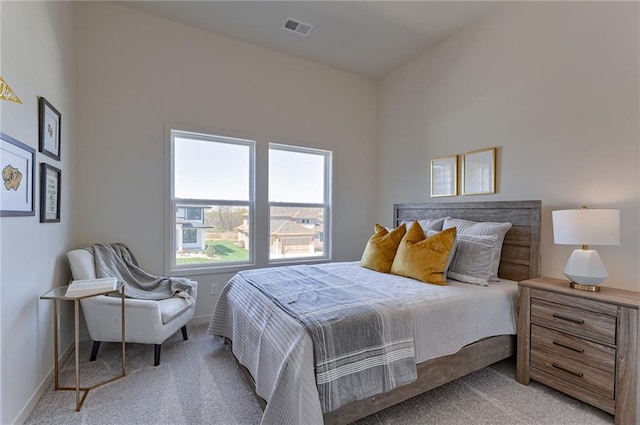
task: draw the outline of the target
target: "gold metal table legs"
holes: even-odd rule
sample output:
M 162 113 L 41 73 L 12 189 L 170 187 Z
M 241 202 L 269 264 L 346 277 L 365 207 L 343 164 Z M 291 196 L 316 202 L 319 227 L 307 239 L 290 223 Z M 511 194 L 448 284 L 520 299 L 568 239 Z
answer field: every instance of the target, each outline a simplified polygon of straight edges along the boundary
M 121 320 L 122 324 L 122 370 L 121 374 L 112 378 L 89 387 L 80 387 L 79 333 L 79 316 L 80 298 L 73 299 L 74 305 L 75 331 L 75 387 L 64 387 L 59 385 L 59 352 L 58 329 L 59 325 L 58 320 L 58 301 L 61 299 L 53 299 L 54 305 L 54 364 L 54 390 L 67 390 L 76 392 L 76 411 L 80 410 L 89 391 L 96 388 L 126 376 L 125 361 L 125 301 L 124 286 L 121 290 L 122 314 Z M 65 299 L 70 301 L 70 298 Z

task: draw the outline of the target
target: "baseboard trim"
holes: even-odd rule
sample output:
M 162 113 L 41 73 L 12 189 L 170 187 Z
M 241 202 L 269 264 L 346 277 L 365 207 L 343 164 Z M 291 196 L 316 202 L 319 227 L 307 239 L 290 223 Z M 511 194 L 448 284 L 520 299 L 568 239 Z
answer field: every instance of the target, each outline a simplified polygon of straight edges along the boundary
M 37 403 L 52 382 L 54 377 L 54 367 L 53 365 L 49 372 L 41 382 L 26 404 L 12 423 L 14 425 L 19 425 L 24 424 Z M 70 357 L 74 350 L 74 341 L 71 342 L 59 357 L 59 362 L 60 366 Z

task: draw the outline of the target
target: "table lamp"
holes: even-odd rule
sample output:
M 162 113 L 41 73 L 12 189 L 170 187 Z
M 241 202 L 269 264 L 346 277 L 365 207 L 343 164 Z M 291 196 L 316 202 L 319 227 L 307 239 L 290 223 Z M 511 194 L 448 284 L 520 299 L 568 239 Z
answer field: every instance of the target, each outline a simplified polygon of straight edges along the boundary
M 608 272 L 596 250 L 589 249 L 589 245 L 620 245 L 620 211 L 615 209 L 590 209 L 584 206 L 580 209 L 552 211 L 552 215 L 554 239 L 555 244 L 570 245 L 582 245 L 582 249 L 575 249 L 567 261 L 563 273 L 570 279 L 572 288 L 595 292 L 600 290 L 600 286 L 608 276 Z

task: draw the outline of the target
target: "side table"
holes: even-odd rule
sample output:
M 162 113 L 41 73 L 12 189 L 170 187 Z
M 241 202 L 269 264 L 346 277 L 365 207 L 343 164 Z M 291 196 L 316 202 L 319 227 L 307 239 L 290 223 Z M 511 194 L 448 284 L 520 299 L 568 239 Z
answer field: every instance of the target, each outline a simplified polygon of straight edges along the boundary
M 526 385 L 533 379 L 610 413 L 615 415 L 615 423 L 619 425 L 639 425 L 638 406 L 640 402 L 637 389 L 640 292 L 636 292 L 606 287 L 599 292 L 588 292 L 570 288 L 568 281 L 546 277 L 541 277 L 519 282 L 520 292 L 518 326 L 517 379 L 519 383 Z
M 62 286 L 54 288 L 41 296 L 40 299 L 47 300 L 52 300 L 54 303 L 53 315 L 54 313 L 54 390 L 70 390 L 76 392 L 76 411 L 80 410 L 85 399 L 89 391 L 96 388 L 126 376 L 125 363 L 125 296 L 124 285 L 120 285 L 118 289 L 114 290 L 100 291 L 86 295 L 75 297 L 70 297 L 66 296 L 67 286 Z M 89 387 L 80 387 L 80 381 L 79 354 L 79 313 L 80 301 L 83 299 L 106 294 L 119 292 L 121 296 L 122 308 L 122 373 L 112 378 Z M 75 333 L 75 387 L 63 387 L 59 385 L 59 352 L 58 329 L 58 301 L 73 301 L 74 305 Z M 84 392 L 81 398 L 80 391 Z

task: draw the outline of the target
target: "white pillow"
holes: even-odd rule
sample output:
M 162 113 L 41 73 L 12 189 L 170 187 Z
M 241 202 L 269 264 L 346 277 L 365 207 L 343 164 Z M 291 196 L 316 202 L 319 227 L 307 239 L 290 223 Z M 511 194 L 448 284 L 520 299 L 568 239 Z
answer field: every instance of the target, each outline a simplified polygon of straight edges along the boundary
M 457 227 L 457 235 L 476 236 L 489 236 L 493 235 L 497 236 L 497 241 L 494 248 L 494 255 L 491 268 L 490 277 L 489 281 L 500 281 L 497 276 L 500 260 L 502 247 L 505 235 L 512 227 L 512 223 L 482 222 L 477 222 L 466 220 L 446 217 L 443 226 L 443 230 L 453 227 Z
M 498 239 L 497 235 L 483 236 L 458 235 L 456 239 L 455 252 L 452 259 L 447 273 L 447 277 L 459 281 L 484 286 L 488 286 L 491 276 Z
M 436 231 L 443 231 L 443 224 L 446 218 L 440 218 L 438 219 L 427 219 L 417 220 L 420 225 L 425 233 L 426 234 L 429 230 Z M 409 221 L 406 220 L 401 223 L 406 224 L 408 230 L 409 226 L 410 227 L 414 220 Z

